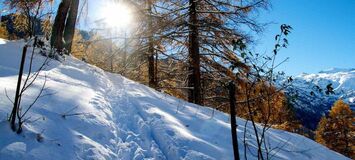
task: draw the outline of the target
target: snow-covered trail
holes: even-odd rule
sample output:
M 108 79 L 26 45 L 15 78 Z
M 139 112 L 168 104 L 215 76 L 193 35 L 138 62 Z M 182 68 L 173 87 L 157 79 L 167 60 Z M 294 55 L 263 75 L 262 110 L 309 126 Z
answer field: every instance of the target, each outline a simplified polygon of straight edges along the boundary
M 154 139 L 151 138 L 151 130 L 144 117 L 140 114 L 138 107 L 132 104 L 131 97 L 128 93 L 128 86 L 127 81 L 125 78 L 112 75 L 109 75 L 111 81 L 113 85 L 111 90 L 108 93 L 109 101 L 113 107 L 113 111 L 115 116 L 115 123 L 117 124 L 118 142 L 117 149 L 116 151 L 119 159 L 141 159 L 145 158 L 162 159 L 166 159 L 159 147 L 156 143 Z
M 12 159 L 39 160 L 55 159 L 62 160 L 114 160 L 118 159 L 129 160 L 157 159 L 180 160 L 228 160 L 233 158 L 229 121 L 229 115 L 216 111 L 212 118 L 212 109 L 192 104 L 156 91 L 148 87 L 125 78 L 119 75 L 105 72 L 98 68 L 87 64 L 69 56 L 63 63 L 52 61 L 46 69 L 41 74 L 33 89 L 29 91 L 23 99 L 23 105 L 30 104 L 44 80 L 44 75 L 47 75 L 47 86 L 49 93 L 56 93 L 40 99 L 29 113 L 31 121 L 25 124 L 24 131 L 21 135 L 14 134 L 10 129 L 6 120 L 7 115 L 11 110 L 12 105 L 3 92 L 5 87 L 11 98 L 15 92 L 19 59 L 23 42 L 13 41 L 0 41 L 0 160 Z M 279 130 L 270 129 L 267 135 L 270 148 L 276 148 L 272 153 L 273 159 L 326 160 L 345 159 L 347 158 L 318 144 L 311 140 L 299 135 Z M 258 159 L 252 155 L 256 153 L 255 142 L 251 126 L 246 124 L 247 139 L 250 148 L 246 151 L 248 159 Z M 243 135 L 245 120 L 238 118 L 238 135 Z M 35 59 L 35 66 L 39 65 L 44 58 L 38 55 Z M 241 157 L 244 157 L 244 148 L 240 147 Z M 239 137 L 239 146 L 243 146 L 242 137 Z M 63 117 L 63 114 L 75 114 L 70 116 Z M 42 137 L 41 141 L 37 140 L 38 136 Z
M 119 159 L 181 159 L 185 157 L 190 158 L 197 157 L 205 159 L 213 159 L 213 158 L 198 152 L 178 141 L 181 138 L 178 132 L 186 132 L 185 134 L 190 137 L 197 140 L 198 139 L 186 131 L 187 125 L 183 125 L 179 120 L 174 118 L 170 113 L 166 113 L 156 106 L 168 108 L 175 107 L 183 104 L 173 104 L 163 100 L 167 98 L 167 95 L 160 95 L 153 92 L 156 92 L 149 88 L 142 88 L 140 85 L 122 77 L 108 74 L 113 85 L 112 88 L 107 95 L 113 109 L 118 130 L 118 145 L 117 154 Z M 199 145 L 199 147 L 207 149 L 210 147 L 203 147 L 205 142 Z M 177 126 L 172 126 L 169 122 L 173 122 Z M 165 119 L 167 119 L 168 123 L 164 124 Z M 149 94 L 144 94 L 144 91 L 151 93 Z M 178 103 L 182 103 L 182 101 L 178 101 Z M 196 114 L 191 115 L 196 117 Z

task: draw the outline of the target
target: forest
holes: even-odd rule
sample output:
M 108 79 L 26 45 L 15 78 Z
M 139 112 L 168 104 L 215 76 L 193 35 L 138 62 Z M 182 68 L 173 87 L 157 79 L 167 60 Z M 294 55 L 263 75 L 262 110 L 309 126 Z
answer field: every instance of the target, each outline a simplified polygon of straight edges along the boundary
M 355 69 L 322 72 L 299 76 L 291 76 L 283 68 L 291 59 L 283 55 L 293 44 L 298 28 L 287 22 L 279 22 L 276 27 L 260 19 L 267 11 L 272 10 L 274 1 L 269 0 L 55 0 L 1 0 L 0 8 L 0 159 L 212 159 L 355 159 Z M 262 35 L 272 26 L 277 31 L 268 41 L 271 49 L 263 52 L 258 51 L 258 36 Z

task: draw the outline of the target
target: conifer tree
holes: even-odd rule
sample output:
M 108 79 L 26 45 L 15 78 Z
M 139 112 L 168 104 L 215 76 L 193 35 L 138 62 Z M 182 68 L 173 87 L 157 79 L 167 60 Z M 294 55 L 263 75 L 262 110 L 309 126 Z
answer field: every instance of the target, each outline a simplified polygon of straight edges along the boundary
M 52 29 L 52 32 L 51 39 L 50 43 L 52 47 L 57 49 L 58 50 L 62 50 L 64 46 L 63 35 L 63 33 L 65 28 L 65 24 L 71 1 L 69 0 L 62 0 L 60 4 L 59 5 L 58 9 L 54 22 Z
M 238 62 L 237 51 L 233 50 L 232 41 L 240 39 L 250 42 L 251 38 L 242 30 L 245 29 L 258 32 L 262 30 L 262 24 L 257 23 L 251 15 L 259 9 L 268 6 L 267 0 L 238 1 L 220 0 L 196 0 L 182 1 L 173 0 L 169 1 L 160 1 L 152 6 L 157 10 L 161 16 L 160 24 L 160 30 L 156 35 L 160 37 L 161 41 L 170 52 L 161 53 L 167 57 L 184 63 L 183 76 L 178 77 L 177 81 L 184 82 L 184 86 L 175 87 L 181 89 L 185 89 L 188 101 L 198 104 L 204 104 L 204 97 L 207 92 L 215 90 L 215 85 L 211 86 L 206 80 L 211 80 L 215 81 L 233 79 L 231 72 L 228 68 L 232 62 Z M 245 67 L 244 64 L 239 66 Z M 209 100 L 214 101 L 214 99 Z
M 6 38 L 4 39 L 8 38 L 8 34 L 7 30 L 5 26 L 0 25 L 0 38 Z
M 24 32 L 24 37 L 29 38 L 36 36 L 36 34 L 41 33 L 41 29 L 43 33 L 45 29 L 42 25 L 41 27 L 41 22 L 44 21 L 44 17 L 51 15 L 49 7 L 53 5 L 53 0 L 5 0 L 1 3 L 9 7 L 10 10 L 15 12 L 16 13 L 11 16 L 14 16 L 14 22 L 15 26 L 14 27 L 17 31 Z
M 343 100 L 338 100 L 333 106 L 330 112 L 328 117 L 323 117 L 319 123 L 318 127 L 316 131 L 316 141 L 330 148 L 331 149 L 343 154 L 349 157 L 355 159 L 354 141 L 355 143 L 355 128 L 354 126 L 355 122 L 354 113 L 350 108 L 348 104 L 344 103 Z
M 155 88 L 157 87 L 156 76 L 155 67 L 154 52 L 155 52 L 154 48 L 153 29 L 153 11 L 152 13 L 153 0 L 147 0 L 148 12 L 147 16 L 148 22 L 148 30 L 149 34 L 148 39 L 148 54 L 147 52 L 148 58 L 148 64 L 149 82 L 149 86 Z
M 72 49 L 72 44 L 75 32 L 75 27 L 77 19 L 79 4 L 79 0 L 72 0 L 69 10 L 68 16 L 64 32 L 65 47 L 70 54 Z

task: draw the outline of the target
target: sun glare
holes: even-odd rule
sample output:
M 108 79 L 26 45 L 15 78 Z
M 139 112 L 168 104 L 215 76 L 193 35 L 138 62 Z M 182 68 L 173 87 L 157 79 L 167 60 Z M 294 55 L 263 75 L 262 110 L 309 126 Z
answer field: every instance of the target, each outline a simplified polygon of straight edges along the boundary
M 123 28 L 128 26 L 132 21 L 132 11 L 125 4 L 121 3 L 109 3 L 103 8 L 102 9 L 102 16 L 106 24 L 110 27 L 119 28 Z

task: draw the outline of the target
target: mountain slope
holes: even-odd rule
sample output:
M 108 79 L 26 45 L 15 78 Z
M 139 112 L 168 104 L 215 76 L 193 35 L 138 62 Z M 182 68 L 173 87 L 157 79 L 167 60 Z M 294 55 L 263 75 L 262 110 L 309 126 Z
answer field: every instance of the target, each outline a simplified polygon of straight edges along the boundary
M 23 106 L 29 105 L 47 76 L 46 93 L 55 93 L 40 99 L 28 114 L 31 118 L 25 126 L 24 131 L 21 135 L 17 135 L 11 131 L 6 120 L 7 115 L 11 110 L 11 103 L 7 98 L 3 91 L 5 87 L 10 98 L 14 96 L 19 59 L 23 42 L 11 42 L 0 40 L 0 140 L 0 159 L 57 159 L 61 160 L 78 159 L 192 159 L 233 159 L 232 148 L 228 115 L 218 112 L 212 117 L 212 109 L 192 104 L 158 92 L 150 88 L 127 79 L 119 75 L 108 73 L 70 57 L 63 62 L 51 61 L 41 74 L 33 89 L 29 91 L 23 99 Z M 321 160 L 348 159 L 340 154 L 330 150 L 305 137 L 284 131 L 271 129 L 267 132 L 268 142 L 273 149 L 270 154 L 274 159 L 317 159 Z M 246 124 L 246 139 L 250 145 L 246 156 L 250 159 L 258 159 L 252 155 L 256 153 L 255 143 L 251 125 Z M 244 135 L 245 120 L 238 118 L 238 135 Z M 36 54 L 34 68 L 38 67 L 45 58 Z M 244 157 L 243 139 L 239 136 L 239 142 L 241 157 Z
M 316 74 L 305 74 L 305 73 L 294 78 L 293 86 L 288 89 L 288 91 L 293 92 L 298 92 L 296 101 L 293 103 L 296 108 L 296 113 L 298 114 L 298 118 L 302 120 L 305 126 L 311 129 L 315 129 L 321 117 L 327 113 L 336 100 L 341 99 L 348 103 L 353 110 L 355 109 L 355 69 L 345 69 L 333 68 L 328 70 L 320 72 Z M 327 87 L 330 83 L 334 93 L 326 94 Z

